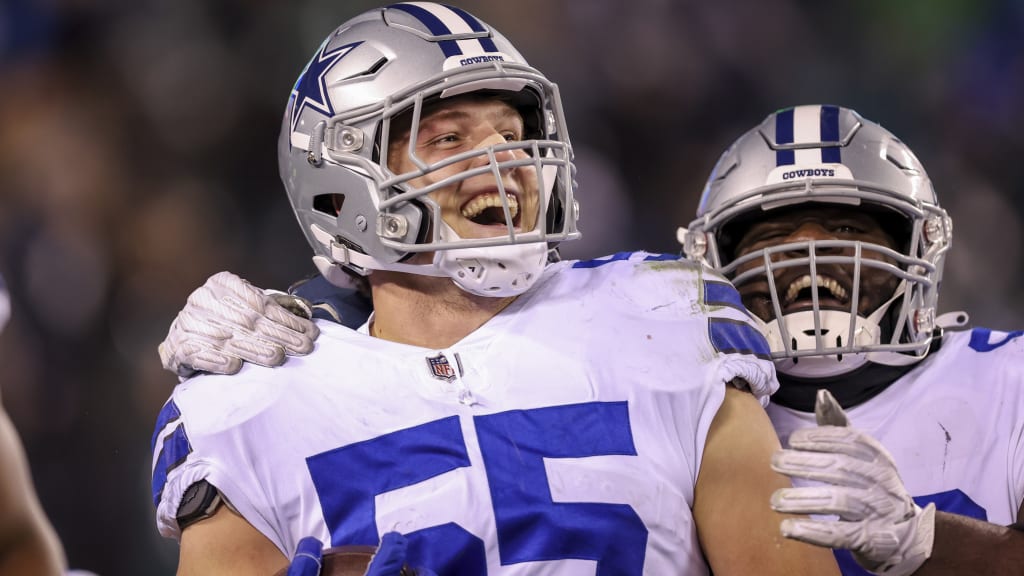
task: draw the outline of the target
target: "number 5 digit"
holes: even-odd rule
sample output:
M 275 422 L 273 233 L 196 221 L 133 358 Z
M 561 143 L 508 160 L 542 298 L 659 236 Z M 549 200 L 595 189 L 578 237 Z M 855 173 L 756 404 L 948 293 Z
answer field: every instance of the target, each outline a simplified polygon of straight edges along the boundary
M 597 561 L 597 575 L 629 575 L 642 573 L 648 531 L 634 510 L 629 505 L 600 503 L 557 503 L 553 501 L 544 465 L 544 458 L 574 458 L 608 455 L 635 455 L 626 402 L 604 403 L 588 403 L 506 412 L 474 418 L 492 495 L 502 564 L 575 558 Z

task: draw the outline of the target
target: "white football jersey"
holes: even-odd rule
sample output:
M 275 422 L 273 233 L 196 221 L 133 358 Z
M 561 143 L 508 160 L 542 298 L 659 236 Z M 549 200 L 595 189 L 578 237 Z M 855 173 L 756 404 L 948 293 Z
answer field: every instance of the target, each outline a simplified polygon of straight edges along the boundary
M 430 350 L 374 338 L 325 321 L 314 352 L 272 369 L 247 364 L 237 376 L 200 376 L 178 386 L 160 414 L 153 440 L 153 492 L 161 535 L 179 537 L 175 514 L 185 488 L 204 478 L 217 487 L 235 509 L 289 557 L 301 537 L 316 536 L 328 546 L 346 544 L 376 545 L 382 533 L 395 529 L 409 537 L 409 565 L 423 565 L 441 574 L 519 575 L 708 574 L 691 513 L 695 485 L 708 428 L 723 399 L 726 382 L 738 376 L 759 384 L 775 381 L 767 344 L 745 315 L 735 290 L 716 274 L 673 257 L 626 252 L 599 260 L 550 264 L 536 286 L 479 329 L 446 350 Z
M 1002 525 L 1015 523 L 1024 494 L 1024 331 L 1011 333 L 975 329 L 970 331 L 944 333 L 940 350 L 928 355 L 919 365 L 872 399 L 847 411 L 852 426 L 867 432 L 882 443 L 893 456 L 905 486 L 920 506 L 933 501 L 938 509 L 973 517 Z M 774 405 L 769 406 L 768 413 L 784 445 L 794 430 L 815 425 L 814 415 Z

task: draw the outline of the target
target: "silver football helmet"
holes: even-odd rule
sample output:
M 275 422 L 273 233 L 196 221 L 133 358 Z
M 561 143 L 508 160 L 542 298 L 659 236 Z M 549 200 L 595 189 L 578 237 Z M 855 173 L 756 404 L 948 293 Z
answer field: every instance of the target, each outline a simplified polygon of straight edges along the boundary
M 932 341 L 942 265 L 952 237 L 952 221 L 939 205 L 927 173 L 909 148 L 890 132 L 845 107 L 813 105 L 779 110 L 733 143 L 721 157 L 706 183 L 696 220 L 677 234 L 686 255 L 716 268 L 741 290 L 748 282 L 767 284 L 769 318 L 761 318 L 778 370 L 789 375 L 816 378 L 845 374 L 868 362 L 904 366 L 924 358 Z M 766 246 L 738 256 L 734 251 L 742 233 L 753 223 L 789 208 L 831 206 L 853 211 L 870 211 L 897 241 L 897 250 L 879 244 L 847 240 L 811 240 Z M 860 298 L 868 289 L 861 278 L 870 272 L 888 274 L 895 291 L 873 311 L 860 310 Z M 802 305 L 789 307 L 799 293 Z
M 339 283 L 340 266 L 365 276 L 373 270 L 395 270 L 435 276 L 449 276 L 458 286 L 477 295 L 502 296 L 522 293 L 541 275 L 550 245 L 578 237 L 573 157 L 557 86 L 530 65 L 500 32 L 461 9 L 427 2 L 407 2 L 368 11 L 344 23 L 329 35 L 297 80 L 288 103 L 279 140 L 279 168 L 295 214 L 316 254 L 314 261 L 327 279 Z M 515 107 L 523 117 L 526 131 L 523 140 L 495 143 L 428 164 L 414 152 L 420 116 L 433 103 L 454 96 L 478 92 L 495 96 Z M 492 206 L 491 217 L 505 224 L 501 236 L 484 238 L 461 238 L 442 220 L 440 208 L 427 194 L 484 174 L 494 174 L 501 206 Z M 514 194 L 507 193 L 500 174 L 518 168 L 534 171 L 540 198 L 537 220 L 532 229 L 515 220 L 519 206 Z M 408 153 L 415 167 L 401 174 L 388 165 L 389 140 L 397 137 L 392 125 L 410 130 Z M 472 167 L 430 185 L 416 187 L 412 181 L 459 163 Z M 409 264 L 410 255 L 434 251 L 432 263 Z

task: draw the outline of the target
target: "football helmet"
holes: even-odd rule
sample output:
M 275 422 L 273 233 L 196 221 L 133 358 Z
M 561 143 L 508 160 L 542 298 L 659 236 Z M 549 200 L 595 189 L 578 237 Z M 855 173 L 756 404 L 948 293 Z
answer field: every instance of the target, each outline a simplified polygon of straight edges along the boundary
M 547 250 L 558 242 L 578 238 L 573 156 L 557 86 L 528 64 L 511 43 L 494 28 L 461 9 L 427 2 L 406 2 L 368 11 L 341 25 L 326 38 L 295 83 L 284 117 L 278 147 L 281 174 L 294 212 L 316 255 L 313 260 L 331 283 L 341 283 L 341 266 L 364 276 L 375 270 L 392 270 L 449 277 L 463 289 L 486 297 L 521 294 L 538 278 L 547 261 Z M 446 98 L 470 93 L 492 95 L 514 106 L 523 117 L 525 130 L 523 140 L 494 143 L 429 164 L 414 153 L 419 120 L 427 107 Z M 442 220 L 440 208 L 427 194 L 438 188 L 452 186 L 484 173 L 495 175 L 501 206 L 492 210 L 504 224 L 503 234 L 486 238 L 461 238 Z M 515 226 L 517 201 L 506 193 L 500 174 L 519 167 L 535 172 L 540 206 L 535 227 Z M 400 173 L 388 166 L 389 141 L 402 126 L 409 130 L 411 170 Z M 470 166 L 457 174 L 420 188 L 412 181 L 456 164 Z M 434 251 L 432 263 L 408 263 L 411 254 Z
M 767 284 L 772 314 L 763 327 L 780 373 L 817 379 L 848 373 L 868 361 L 900 367 L 920 360 L 928 352 L 935 326 L 935 312 L 944 259 L 952 240 L 952 222 L 939 204 L 925 169 L 907 146 L 887 130 L 849 109 L 836 106 L 816 105 L 783 109 L 768 116 L 761 124 L 743 135 L 724 152 L 707 181 L 695 220 L 677 234 L 687 257 L 705 261 L 740 288 L 751 281 Z M 770 245 L 738 257 L 733 251 L 741 235 L 753 223 L 788 208 L 820 206 L 870 212 L 896 241 L 896 249 L 868 242 L 832 239 Z M 859 310 L 860 295 L 866 290 L 861 277 L 869 268 L 895 277 L 895 292 L 873 311 Z M 811 304 L 786 314 L 784 302 L 800 289 Z M 838 267 L 846 271 L 840 280 L 820 271 Z M 822 301 L 844 303 L 840 306 L 822 306 Z

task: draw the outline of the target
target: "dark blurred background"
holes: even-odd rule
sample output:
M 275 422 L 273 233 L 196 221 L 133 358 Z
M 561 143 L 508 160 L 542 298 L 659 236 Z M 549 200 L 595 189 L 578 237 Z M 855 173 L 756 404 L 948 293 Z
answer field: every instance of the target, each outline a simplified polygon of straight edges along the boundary
M 174 574 L 177 546 L 157 536 L 149 491 L 150 437 L 153 420 L 177 379 L 160 369 L 156 347 L 188 293 L 216 271 L 229 269 L 261 286 L 283 287 L 314 269 L 277 175 L 275 143 L 281 115 L 293 81 L 328 31 L 374 3 L 362 1 L 273 0 L 0 0 L 0 269 L 13 291 L 13 320 L 0 339 L 2 399 L 24 438 L 39 494 L 66 547 L 71 565 L 107 576 Z M 1023 329 L 1021 223 L 1024 205 L 1024 1 L 961 0 L 826 2 L 806 0 L 503 0 L 454 2 L 497 27 L 561 88 L 578 159 L 584 241 L 563 246 L 568 256 L 595 256 L 627 248 L 676 253 L 675 228 L 691 220 L 707 173 L 727 144 L 778 107 L 827 102 L 852 107 L 900 136 L 920 156 L 955 223 L 955 240 L 943 287 L 942 310 L 968 309 L 975 323 L 1001 329 Z

